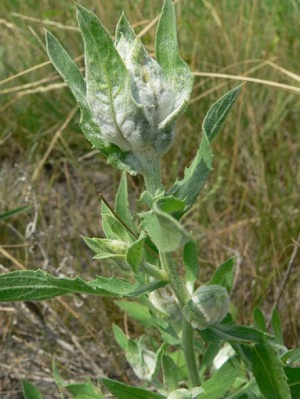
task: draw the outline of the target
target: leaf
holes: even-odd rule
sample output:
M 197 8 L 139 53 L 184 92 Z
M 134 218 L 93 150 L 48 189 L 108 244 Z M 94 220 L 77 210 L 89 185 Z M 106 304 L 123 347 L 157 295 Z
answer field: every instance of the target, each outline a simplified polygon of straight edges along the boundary
M 101 127 L 102 132 L 108 140 L 124 150 L 132 150 L 131 145 L 123 133 L 123 129 L 124 125 L 140 119 L 142 111 L 137 105 L 131 93 L 131 79 L 130 74 L 122 60 L 109 33 L 95 14 L 83 7 L 77 4 L 77 17 L 84 43 L 84 48 L 87 89 L 87 100 L 92 111 L 96 121 Z
M 124 259 L 129 245 L 122 241 L 96 238 L 82 237 L 90 249 L 96 254 L 92 259 L 96 259 L 119 258 Z
M 142 226 L 149 235 L 151 239 L 155 245 L 160 251 L 165 252 L 170 252 L 174 251 L 186 242 L 190 240 L 190 236 L 182 226 L 177 220 L 167 213 L 163 212 L 154 203 L 153 207 L 153 211 L 150 211 L 141 215 L 142 219 Z
M 158 23 L 156 34 L 156 57 L 159 64 L 166 79 L 172 86 L 175 90 L 175 101 L 174 110 L 166 119 L 161 127 L 162 128 L 166 128 L 172 125 L 177 118 L 183 111 L 186 107 L 193 87 L 193 77 L 187 64 L 182 59 L 179 54 L 177 37 L 175 7 L 171 0 L 165 0 L 164 3 L 160 19 Z
M 124 226 L 115 216 L 105 203 L 103 200 L 101 204 L 102 228 L 106 237 L 111 240 L 118 240 L 123 241 L 128 243 L 132 243 L 133 239 L 131 234 Z
M 199 268 L 198 255 L 197 248 L 196 244 L 194 240 L 192 240 L 187 242 L 184 246 L 183 253 L 183 260 L 185 267 L 185 278 L 186 282 L 189 282 L 193 286 L 196 281 L 198 277 L 199 272 Z
M 213 362 L 215 358 L 219 352 L 222 346 L 222 345 L 221 341 L 220 343 L 209 343 L 209 344 L 206 349 L 201 360 L 201 363 L 199 371 L 200 372 L 202 376 L 203 375 Z
M 224 95 L 215 103 L 212 106 L 209 110 L 204 119 L 202 126 L 203 131 L 205 131 L 210 143 L 214 139 L 219 132 L 223 125 L 227 116 L 228 116 L 229 112 L 236 100 L 244 84 L 243 83 L 231 90 Z
M 105 399 L 104 395 L 101 392 L 101 391 L 90 382 L 86 382 L 84 383 L 77 383 L 67 384 L 65 385 L 65 389 L 71 394 L 72 394 L 74 399 Z
M 293 399 L 299 399 L 300 397 L 300 367 L 284 367 L 284 370 L 285 374 L 288 379 L 288 383 L 290 390 L 292 398 Z
M 152 319 L 152 317 L 147 306 L 143 305 L 138 302 L 130 301 L 126 301 L 116 300 L 118 301 L 114 301 L 121 309 L 127 313 L 129 317 L 134 319 L 138 321 L 144 325 L 148 327 L 152 325 L 153 324 Z
M 256 328 L 264 332 L 267 332 L 267 329 L 263 312 L 257 307 L 256 306 L 253 312 L 253 315 L 255 328 Z
M 214 273 L 213 277 L 205 284 L 208 285 L 220 285 L 226 288 L 229 293 L 233 285 L 234 275 L 234 268 L 235 258 L 233 257 L 227 260 L 218 267 Z
M 56 365 L 55 357 L 52 361 L 52 371 L 56 385 L 61 389 L 65 389 L 72 394 L 74 399 L 105 399 L 103 395 L 99 389 L 90 382 L 78 383 L 73 383 L 69 384 L 63 379 Z
M 236 342 L 234 341 L 241 342 L 260 342 L 266 338 L 273 338 L 260 331 L 250 327 L 236 325 L 232 325 L 218 324 L 219 325 L 210 326 L 205 330 L 200 331 L 201 335 L 203 335 L 204 339 L 207 339 L 208 341 L 221 340 L 230 342 L 231 341 Z
M 179 384 L 179 380 L 177 367 L 175 363 L 172 359 L 172 358 L 167 355 L 164 353 L 162 356 L 162 363 L 163 375 L 164 383 L 167 387 L 169 392 L 170 392 L 178 388 Z
M 139 239 L 132 244 L 128 249 L 126 253 L 126 263 L 137 273 L 141 264 L 142 264 L 144 255 L 144 248 L 145 238 L 144 233 L 142 233 Z
M 101 380 L 110 393 L 115 396 L 119 399 L 167 399 L 165 396 L 146 389 L 128 385 L 117 381 L 106 378 L 102 378 Z
M 142 285 L 138 285 L 129 293 L 128 293 L 127 297 L 135 297 L 154 291 L 159 288 L 161 288 L 167 285 L 168 283 L 164 281 L 159 280 L 155 280 L 147 284 Z
M 51 33 L 46 30 L 45 32 L 46 42 L 46 47 L 49 58 L 55 68 L 72 92 L 79 105 L 81 112 L 80 126 L 85 136 L 97 150 L 98 150 L 107 158 L 107 162 L 122 170 L 125 170 L 132 174 L 136 174 L 137 172 L 130 164 L 130 156 L 122 151 L 115 145 L 107 142 L 94 118 L 87 101 L 86 96 L 86 85 L 83 77 L 79 69 L 72 59 L 59 42 Z
M 135 340 L 129 339 L 127 348 L 125 352 L 127 360 L 137 376 L 141 379 L 145 381 L 151 382 L 151 381 L 158 369 L 162 352 L 162 346 L 156 353 L 146 348 L 143 343 L 142 338 Z
M 232 357 L 225 362 L 213 375 L 213 376 L 203 383 L 201 386 L 206 392 L 201 394 L 196 399 L 219 399 L 225 396 L 235 381 L 238 375 L 240 366 L 237 357 Z
M 30 382 L 24 379 L 23 381 L 22 379 L 22 388 L 24 396 L 24 399 L 42 399 L 42 395 L 36 387 Z
M 16 271 L 0 275 L 0 302 L 19 301 L 28 301 L 26 300 L 38 301 L 52 298 L 57 296 L 76 293 L 80 293 L 104 296 L 134 296 L 139 295 L 150 287 L 139 286 L 131 284 L 125 280 L 115 277 L 107 278 L 99 277 L 94 280 L 87 282 L 77 277 L 72 279 L 55 277 L 41 270 L 33 271 Z
M 115 199 L 115 211 L 118 216 L 122 221 L 127 226 L 136 234 L 137 234 L 137 230 L 134 222 L 132 214 L 130 210 L 128 198 L 128 188 L 127 183 L 126 174 L 127 173 L 123 172 L 121 178 L 117 193 Z
M 272 329 L 274 333 L 276 343 L 280 345 L 284 345 L 283 339 L 282 326 L 282 325 L 279 313 L 278 312 L 275 308 L 272 314 L 272 318 L 271 321 Z
M 169 191 L 169 193 L 182 200 L 185 200 L 187 206 L 185 212 L 192 206 L 212 169 L 212 153 L 210 148 L 210 144 L 221 128 L 230 110 L 238 96 L 241 90 L 242 85 L 240 85 L 227 93 L 213 105 L 208 112 L 202 124 L 202 139 L 196 155 L 191 165 L 185 169 L 184 177 L 181 181 L 176 181 Z
M 203 132 L 201 143 L 196 155 L 192 163 L 189 167 L 185 169 L 184 178 L 180 181 L 177 180 L 171 188 L 168 193 L 180 199 L 185 201 L 186 205 L 185 211 L 181 213 L 181 217 L 188 209 L 190 209 L 194 202 L 212 169 L 212 163 L 213 155 L 210 146 L 209 141 L 205 132 Z
M 253 346 L 253 372 L 260 390 L 265 399 L 292 399 L 288 384 L 286 375 L 284 374 L 283 365 L 280 360 L 276 348 L 265 339 Z
M 3 220 L 12 216 L 18 214 L 27 210 L 31 208 L 30 204 L 29 206 L 27 205 L 28 206 L 24 206 L 13 209 L 8 211 L 1 214 L 0 215 L 0 220 Z
M 129 339 L 120 327 L 115 324 L 113 324 L 113 331 L 115 339 L 120 347 L 125 351 L 126 351 L 128 347 L 128 343 Z

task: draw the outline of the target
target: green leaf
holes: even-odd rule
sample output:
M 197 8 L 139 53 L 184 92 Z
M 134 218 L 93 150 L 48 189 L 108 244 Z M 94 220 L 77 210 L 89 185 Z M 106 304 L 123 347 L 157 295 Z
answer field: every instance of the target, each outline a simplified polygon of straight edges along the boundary
M 253 312 L 253 315 L 255 328 L 256 328 L 264 332 L 267 332 L 267 326 L 266 328 L 265 318 L 263 312 L 257 307 L 256 306 Z
M 115 216 L 105 203 L 103 200 L 101 204 L 102 228 L 106 237 L 111 240 L 118 240 L 126 242 L 131 244 L 133 241 L 133 236 L 119 220 Z
M 189 167 L 185 169 L 184 178 L 180 181 L 177 180 L 171 188 L 168 193 L 180 199 L 185 201 L 186 205 L 185 212 L 182 212 L 181 217 L 192 206 L 196 199 L 200 191 L 212 169 L 212 162 L 213 156 L 207 136 L 204 130 L 202 137 L 201 143 L 196 155 L 192 163 Z
M 24 379 L 23 381 L 22 379 L 22 388 L 24 396 L 24 399 L 42 399 L 42 395 L 36 387 L 30 382 Z
M 165 196 L 161 198 L 159 198 L 156 202 L 156 204 L 161 211 L 169 214 L 174 216 L 178 213 L 182 212 L 184 210 L 185 206 L 185 202 L 173 196 Z
M 288 363 L 290 367 L 295 365 L 298 366 L 300 365 L 300 347 L 299 347 L 292 350 L 290 350 L 286 352 L 282 355 L 281 359 L 284 363 Z
M 284 374 L 283 365 L 280 360 L 276 348 L 270 343 L 266 339 L 256 344 L 253 348 L 253 372 L 259 388 L 265 399 L 292 399 L 288 385 L 286 375 Z
M 127 313 L 129 317 L 134 319 L 138 321 L 144 325 L 148 327 L 152 325 L 153 324 L 152 319 L 152 317 L 147 306 L 143 305 L 138 302 L 130 301 L 126 301 L 116 300 L 118 301 L 114 301 L 121 309 Z
M 190 236 L 178 221 L 173 217 L 167 213 L 161 211 L 155 203 L 153 206 L 153 211 L 150 211 L 141 215 L 142 219 L 142 226 L 149 235 L 151 239 L 155 245 L 160 251 L 165 252 L 170 252 L 174 251 L 178 248 L 183 245 L 188 241 L 190 241 Z
M 156 353 L 150 350 L 145 347 L 142 341 L 143 336 L 142 338 L 135 340 L 129 339 L 127 348 L 125 352 L 127 360 L 137 376 L 142 380 L 150 382 L 154 376 L 158 369 L 162 352 L 162 346 Z
M 220 285 L 226 288 L 229 293 L 233 285 L 234 275 L 234 268 L 235 258 L 233 257 L 227 260 L 218 267 L 214 273 L 212 279 L 207 282 L 206 285 Z
M 152 391 L 137 387 L 128 385 L 117 381 L 106 378 L 102 378 L 101 380 L 105 386 L 109 391 L 114 396 L 119 399 L 166 399 L 165 396 Z
M 120 347 L 125 351 L 126 351 L 128 347 L 128 343 L 129 339 L 120 327 L 114 324 L 113 325 L 113 331 L 115 339 Z
M 128 198 L 128 190 L 126 174 L 127 173 L 123 172 L 121 178 L 117 193 L 115 199 L 115 211 L 118 216 L 123 223 L 131 229 L 133 233 L 137 234 L 137 230 L 134 222 L 132 214 L 130 210 Z
M 53 358 L 52 365 L 52 371 L 56 385 L 61 389 L 65 389 L 72 394 L 74 399 L 105 399 L 99 388 L 95 387 L 91 382 L 77 383 L 73 383 L 69 384 L 63 379 L 56 365 L 55 357 Z
M 271 321 L 272 329 L 274 333 L 276 343 L 280 345 L 284 345 L 283 339 L 282 326 L 282 325 L 279 313 L 278 312 L 275 308 L 272 314 L 272 318 Z
M 139 295 L 146 290 L 152 288 L 142 286 L 134 285 L 122 279 L 115 277 L 108 278 L 100 277 L 88 282 L 84 281 L 78 277 L 71 279 L 54 277 L 47 273 L 41 270 L 33 271 L 16 271 L 0 275 L 0 302 L 19 301 L 28 301 L 26 300 L 38 301 L 47 299 L 62 295 L 77 293 L 105 296 L 117 296 L 122 297 Z M 153 290 L 156 287 L 153 283 Z
M 163 128 L 170 127 L 182 112 L 183 112 L 187 105 L 193 85 L 193 77 L 187 64 L 182 59 L 179 54 L 177 37 L 175 7 L 171 0 L 165 0 L 163 6 L 161 16 L 157 27 L 156 36 L 156 57 L 159 64 L 166 79 L 175 89 L 175 109 L 164 122 Z
M 92 259 L 96 259 L 119 258 L 124 259 L 128 248 L 128 244 L 122 241 L 116 240 L 104 239 L 96 238 L 82 237 L 90 249 L 96 254 Z
M 201 360 L 201 363 L 199 371 L 200 371 L 201 375 L 205 375 L 204 374 L 209 367 L 210 367 L 213 362 L 214 358 L 216 357 L 220 350 L 222 346 L 222 343 L 217 343 L 213 342 L 215 343 L 209 343 L 209 344 L 206 349 Z
M 159 280 L 155 280 L 147 284 L 141 285 L 136 285 L 134 289 L 126 296 L 128 297 L 136 297 L 153 291 L 159 288 L 166 286 L 168 283 L 164 281 Z
M 179 384 L 179 380 L 177 366 L 171 357 L 170 357 L 164 353 L 162 356 L 162 365 L 163 373 L 164 383 L 167 387 L 169 392 L 170 392 L 178 388 Z
M 209 341 L 220 340 L 226 341 L 231 342 L 229 341 L 246 342 L 250 341 L 257 342 L 261 342 L 266 337 L 271 339 L 271 337 L 264 333 L 260 331 L 250 327 L 235 325 L 219 324 L 217 325 L 211 326 L 204 330 L 200 331 L 201 335 Z
M 213 375 L 213 376 L 203 383 L 201 386 L 206 392 L 201 394 L 196 399 L 219 399 L 225 396 L 235 381 L 238 375 L 240 366 L 239 362 L 237 357 L 232 357 L 226 361 Z
M 284 367 L 284 371 L 286 376 L 288 379 L 288 383 L 291 393 L 292 399 L 299 399 L 300 397 L 300 367 Z
M 82 130 L 86 137 L 96 149 L 100 151 L 107 159 L 107 162 L 122 170 L 125 170 L 132 174 L 136 174 L 138 171 L 131 167 L 127 159 L 130 159 L 130 156 L 122 151 L 115 145 L 108 143 L 101 132 L 99 126 L 94 119 L 93 115 L 88 104 L 86 96 L 86 85 L 83 77 L 79 69 L 72 59 L 59 42 L 50 32 L 46 31 L 45 33 L 46 41 L 46 47 L 49 58 L 55 68 L 72 92 L 79 105 L 81 112 L 81 116 L 80 125 Z
M 212 106 L 208 112 L 202 124 L 202 138 L 200 146 L 192 163 L 189 167 L 185 169 L 184 178 L 180 181 L 177 180 L 173 186 L 169 191 L 169 193 L 180 199 L 185 200 L 187 206 L 185 212 L 192 206 L 212 169 L 212 153 L 210 148 L 210 144 L 221 128 L 230 110 L 238 96 L 241 90 L 242 84 L 227 93 Z
M 110 142 L 117 144 L 119 148 L 131 150 L 131 146 L 128 140 L 123 136 L 121 127 L 124 123 L 124 117 L 130 117 L 130 119 L 139 119 L 142 114 L 142 110 L 138 107 L 132 95 L 131 88 L 131 79 L 130 74 L 122 60 L 109 33 L 95 14 L 83 7 L 77 4 L 77 17 L 84 43 L 84 49 L 87 87 L 87 99 L 97 123 L 101 125 L 101 129 Z
M 13 209 L 8 211 L 1 214 L 0 215 L 0 220 L 3 220 L 12 216 L 18 214 L 27 210 L 31 208 L 31 206 L 27 206 L 29 205 L 25 206 L 24 206 Z
M 183 260 L 185 267 L 185 280 L 193 285 L 196 281 L 198 277 L 199 271 L 199 266 L 198 257 L 197 246 L 194 240 L 192 240 L 187 242 L 184 246 L 183 253 Z
M 144 248 L 145 238 L 144 233 L 142 233 L 139 239 L 132 244 L 128 249 L 126 253 L 126 261 L 135 272 L 138 272 L 139 268 L 143 261 L 144 253 Z
M 125 38 L 126 42 L 130 43 L 131 46 L 133 46 L 135 41 L 136 41 L 136 35 L 133 28 L 132 27 L 126 17 L 124 13 L 123 11 L 116 27 L 115 41 L 115 45 L 118 45 L 120 41 L 124 38 Z
M 105 399 L 104 395 L 101 392 L 101 391 L 90 382 L 86 382 L 84 383 L 77 383 L 69 384 L 65 385 L 65 389 L 71 394 L 72 394 L 74 399 Z
M 242 88 L 244 84 L 242 84 L 233 89 L 228 92 L 223 96 L 215 103 L 212 106 L 209 110 L 204 119 L 202 126 L 203 131 L 205 131 L 210 142 L 214 139 L 219 132 L 223 125 L 227 116 L 228 116 L 229 112 L 236 100 L 239 95 Z

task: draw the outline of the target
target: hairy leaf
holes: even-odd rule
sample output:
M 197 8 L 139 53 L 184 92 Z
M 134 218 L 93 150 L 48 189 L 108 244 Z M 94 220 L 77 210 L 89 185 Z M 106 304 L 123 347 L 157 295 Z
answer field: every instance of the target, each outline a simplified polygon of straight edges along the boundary
M 265 339 L 260 342 L 255 344 L 253 351 L 253 372 L 260 390 L 265 399 L 292 399 L 291 394 L 288 386 L 287 379 L 283 369 L 283 365 L 280 360 L 276 348 Z

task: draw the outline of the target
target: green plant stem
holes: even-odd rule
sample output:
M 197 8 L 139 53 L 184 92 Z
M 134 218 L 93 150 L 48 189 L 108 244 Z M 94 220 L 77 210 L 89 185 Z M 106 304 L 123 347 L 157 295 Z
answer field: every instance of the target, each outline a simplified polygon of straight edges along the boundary
M 160 258 L 163 269 L 168 278 L 170 285 L 176 296 L 181 307 L 182 308 L 190 300 L 190 296 L 182 279 L 180 276 L 178 271 L 171 253 L 160 252 Z
M 195 354 L 194 343 L 194 334 L 193 329 L 189 322 L 183 317 L 182 328 L 182 346 L 184 354 L 185 359 L 191 380 L 193 386 L 200 386 L 201 382 L 199 374 L 199 369 L 196 358 Z M 168 277 L 172 289 L 177 298 L 182 309 L 185 304 L 190 300 L 190 296 L 182 279 L 179 274 L 173 258 L 170 253 L 165 253 L 161 252 L 160 257 L 163 269 Z
M 187 365 L 189 373 L 193 387 L 199 386 L 201 385 L 201 381 L 199 373 L 199 369 L 195 355 L 194 340 L 194 331 L 192 327 L 188 321 L 183 317 L 182 326 L 182 343 L 184 355 Z
M 190 297 L 182 278 L 181 278 L 171 253 L 160 252 L 160 259 L 163 271 L 166 276 L 175 295 L 182 309 L 187 302 L 189 301 Z M 201 382 L 198 369 L 199 370 L 195 354 L 193 330 L 192 326 L 183 317 L 182 330 L 183 328 L 182 341 L 182 345 L 185 358 L 191 381 L 193 386 L 200 386 Z M 152 158 L 146 157 L 140 159 L 143 169 L 143 174 L 147 191 L 154 195 L 157 190 L 162 187 L 160 168 L 160 161 L 155 156 Z
M 151 154 L 144 154 L 139 154 L 139 159 L 142 166 L 142 171 L 146 187 L 146 189 L 150 194 L 154 195 L 157 190 L 162 187 L 161 176 L 160 164 L 160 160 L 155 153 Z

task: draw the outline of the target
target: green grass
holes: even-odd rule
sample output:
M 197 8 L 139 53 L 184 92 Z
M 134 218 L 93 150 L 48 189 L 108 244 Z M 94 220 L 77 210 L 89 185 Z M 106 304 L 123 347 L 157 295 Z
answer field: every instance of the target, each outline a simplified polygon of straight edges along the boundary
M 2 253 L 0 263 L 10 270 L 18 268 L 17 260 L 26 268 L 45 267 L 51 272 L 60 267 L 62 273 L 69 275 L 93 276 L 103 270 L 110 274 L 111 270 L 105 263 L 90 262 L 91 255 L 79 235 L 99 235 L 101 231 L 99 216 L 99 191 L 112 203 L 120 174 L 106 166 L 104 159 L 94 153 L 78 127 L 78 112 L 66 123 L 76 102 L 49 65 L 40 65 L 48 61 L 43 46 L 43 27 L 51 30 L 76 58 L 82 54 L 82 43 L 76 28 L 75 12 L 72 1 L 1 1 L 1 29 L 0 74 L 0 84 L 0 163 L 0 213 L 28 204 L 33 205 L 26 213 L 1 221 L 0 243 L 11 258 Z M 184 220 L 198 240 L 202 282 L 209 277 L 217 265 L 232 255 L 237 255 L 236 281 L 233 297 L 240 322 L 251 323 L 253 306 L 261 306 L 268 316 L 277 297 L 288 266 L 299 231 L 300 176 L 299 161 L 300 92 L 260 83 L 247 83 L 238 103 L 233 109 L 222 133 L 213 146 L 215 155 L 214 172 L 206 185 L 198 205 Z M 280 1 L 221 1 L 181 0 L 177 6 L 179 35 L 182 55 L 194 71 L 246 76 L 298 87 L 300 78 L 287 75 L 299 71 L 299 55 L 300 5 L 296 0 Z M 227 90 L 237 85 L 238 81 L 209 77 L 195 77 L 195 84 L 190 107 L 178 125 L 175 145 L 163 160 L 164 180 L 170 182 L 183 172 L 195 153 L 201 132 L 201 123 L 210 105 Z M 136 30 L 140 31 L 158 15 L 162 1 L 89 1 L 80 2 L 96 12 L 112 31 L 123 7 L 131 22 L 137 22 Z M 290 346 L 299 344 L 299 270 L 296 259 L 281 294 L 278 308 L 283 319 L 285 339 Z M 132 194 L 142 191 L 141 178 L 129 178 Z M 154 32 L 152 28 L 143 39 L 153 52 Z M 109 324 L 115 307 L 111 305 L 110 311 L 101 310 L 105 323 Z M 97 329 L 98 316 L 93 314 L 90 323 Z M 84 321 L 91 318 L 82 308 Z

